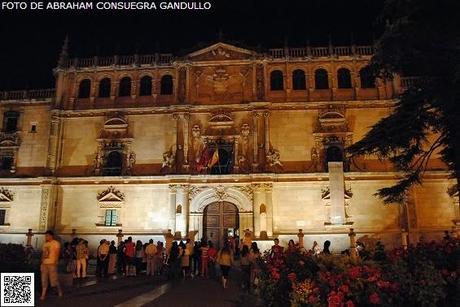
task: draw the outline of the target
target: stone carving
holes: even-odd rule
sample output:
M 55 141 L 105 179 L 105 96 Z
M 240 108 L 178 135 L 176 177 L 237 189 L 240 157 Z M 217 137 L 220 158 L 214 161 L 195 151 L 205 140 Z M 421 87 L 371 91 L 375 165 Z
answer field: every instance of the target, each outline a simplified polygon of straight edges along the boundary
M 219 47 L 211 51 L 211 54 L 216 57 L 219 58 L 229 58 L 231 57 L 230 53 L 223 48 L 221 47 Z
M 235 186 L 233 187 L 237 189 L 246 195 L 252 202 L 253 198 L 253 190 L 251 186 L 249 185 L 246 185 L 242 186 Z
M 49 193 L 49 189 L 42 189 L 41 202 L 40 207 L 40 211 L 39 230 L 41 231 L 45 231 L 47 226 L 48 212 L 48 203 Z
M 213 89 L 215 94 L 224 94 L 228 93 L 228 83 L 231 77 L 227 72 L 226 69 L 221 66 L 215 69 L 213 74 L 212 75 L 207 77 L 207 80 L 212 83 Z
M 264 65 L 262 64 L 257 64 L 256 71 L 256 92 L 257 100 L 259 101 L 263 101 L 264 99 L 265 94 L 264 87 Z
M 216 186 L 218 187 L 214 187 L 214 192 L 216 196 L 219 200 L 224 200 L 228 195 L 224 186 Z
M 110 202 L 117 201 L 119 202 L 124 201 L 125 197 L 124 193 L 117 189 L 113 186 L 109 186 L 107 189 L 99 193 L 98 193 L 97 197 L 96 197 L 99 202 Z
M 163 159 L 162 163 L 161 170 L 171 169 L 174 167 L 175 163 L 176 155 L 173 149 L 173 147 L 171 147 L 171 149 L 166 152 L 163 153 Z
M 273 167 L 277 166 L 282 168 L 283 166 L 280 160 L 280 154 L 279 150 L 271 148 L 266 155 L 266 161 L 268 165 L 268 166 Z
M 238 156 L 238 165 L 240 169 L 240 171 L 244 172 L 246 171 L 250 172 L 250 163 L 249 159 L 250 155 L 249 140 L 250 129 L 249 125 L 245 123 L 245 124 L 242 125 L 241 130 L 240 140 L 241 144 L 241 150 Z
M 127 154 L 126 157 L 126 162 L 127 168 L 126 166 L 125 171 L 126 175 L 131 175 L 132 173 L 132 169 L 136 161 L 136 157 L 135 153 L 131 151 L 128 156 Z
M 199 163 L 203 150 L 205 149 L 205 145 L 204 141 L 201 136 L 201 129 L 199 125 L 194 125 L 192 128 L 192 158 L 195 163 Z
M 0 202 L 12 202 L 14 197 L 13 191 L 12 193 L 9 189 L 2 187 L 0 189 Z

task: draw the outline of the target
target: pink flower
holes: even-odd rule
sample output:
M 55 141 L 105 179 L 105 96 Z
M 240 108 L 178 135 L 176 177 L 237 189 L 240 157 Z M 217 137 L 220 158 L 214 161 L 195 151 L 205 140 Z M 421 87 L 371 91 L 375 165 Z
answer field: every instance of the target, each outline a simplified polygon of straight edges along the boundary
M 347 307 L 355 307 L 355 304 L 350 300 L 348 300 L 345 305 Z
M 369 296 L 369 299 L 370 303 L 375 304 L 375 305 L 380 304 L 380 298 L 378 294 L 374 292 L 374 293 Z
M 334 291 L 331 291 L 328 297 L 328 307 L 340 307 L 342 302 L 342 296 L 338 294 Z
M 345 293 L 345 294 L 349 292 L 349 286 L 346 284 L 344 284 L 340 286 L 339 290 L 344 293 Z

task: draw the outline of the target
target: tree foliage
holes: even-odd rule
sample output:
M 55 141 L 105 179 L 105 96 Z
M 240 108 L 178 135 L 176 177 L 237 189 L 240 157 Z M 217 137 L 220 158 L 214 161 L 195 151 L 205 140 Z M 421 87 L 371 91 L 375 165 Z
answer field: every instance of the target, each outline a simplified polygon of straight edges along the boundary
M 392 162 L 397 170 L 403 174 L 400 180 L 393 186 L 380 189 L 377 194 L 382 197 L 385 203 L 402 202 L 409 188 L 414 184 L 422 183 L 423 174 L 430 159 L 438 155 L 446 164 L 457 184 L 449 191 L 453 193 L 458 192 L 458 184 L 460 180 L 460 20 L 460 2 L 452 0 L 386 0 L 379 22 L 386 22 L 385 31 L 377 42 L 376 54 L 372 57 L 369 67 L 376 76 L 383 79 L 392 79 L 395 75 L 415 77 L 404 92 L 399 96 L 390 115 L 378 121 L 362 139 L 348 148 L 348 153 L 353 156 L 367 154 L 372 154 Z

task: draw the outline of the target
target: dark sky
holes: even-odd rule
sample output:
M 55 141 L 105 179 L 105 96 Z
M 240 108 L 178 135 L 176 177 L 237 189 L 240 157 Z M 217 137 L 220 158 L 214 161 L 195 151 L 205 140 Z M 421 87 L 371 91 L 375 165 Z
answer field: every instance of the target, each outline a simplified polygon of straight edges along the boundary
M 281 0 L 277 1 L 265 0 L 209 0 L 212 4 L 212 9 L 208 11 L 80 11 L 63 12 L 11 11 L 0 10 L 0 90 L 41 88 L 54 87 L 52 69 L 56 63 L 65 35 L 70 35 L 70 57 L 121 54 L 148 54 L 156 51 L 178 53 L 198 48 L 198 46 L 217 41 L 219 30 L 223 32 L 224 40 L 228 42 L 237 42 L 241 45 L 251 47 L 274 48 L 283 46 L 287 36 L 289 46 L 304 46 L 309 38 L 312 45 L 326 45 L 330 34 L 335 45 L 348 45 L 352 32 L 356 43 L 366 44 L 371 42 L 373 34 L 377 37 L 381 30 L 381 25 L 374 23 L 381 9 L 383 0 Z

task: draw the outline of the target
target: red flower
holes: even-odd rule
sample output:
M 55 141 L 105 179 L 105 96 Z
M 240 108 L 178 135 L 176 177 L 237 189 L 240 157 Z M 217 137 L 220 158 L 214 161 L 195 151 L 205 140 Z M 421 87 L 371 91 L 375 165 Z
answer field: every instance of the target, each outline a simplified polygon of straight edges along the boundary
M 308 298 L 308 302 L 311 304 L 315 304 L 318 300 L 318 297 L 314 295 L 310 295 Z
M 353 267 L 348 270 L 348 273 L 352 279 L 358 278 L 360 274 L 360 268 L 358 267 Z
M 370 303 L 375 304 L 380 304 L 380 298 L 378 294 L 374 292 L 374 293 L 369 296 L 369 299 Z
M 349 292 L 349 286 L 346 284 L 344 284 L 340 286 L 339 290 L 344 293 L 345 293 L 345 294 Z
M 340 307 L 342 302 L 342 296 L 338 294 L 334 291 L 331 291 L 328 297 L 328 307 Z
M 355 307 L 355 304 L 350 300 L 348 300 L 345 305 L 347 307 Z
M 377 287 L 382 288 L 389 288 L 390 286 L 390 282 L 381 280 L 380 279 L 377 283 Z
M 292 273 L 289 273 L 287 277 L 288 277 L 288 278 L 293 284 L 296 280 L 296 274 L 294 272 L 290 272 Z

